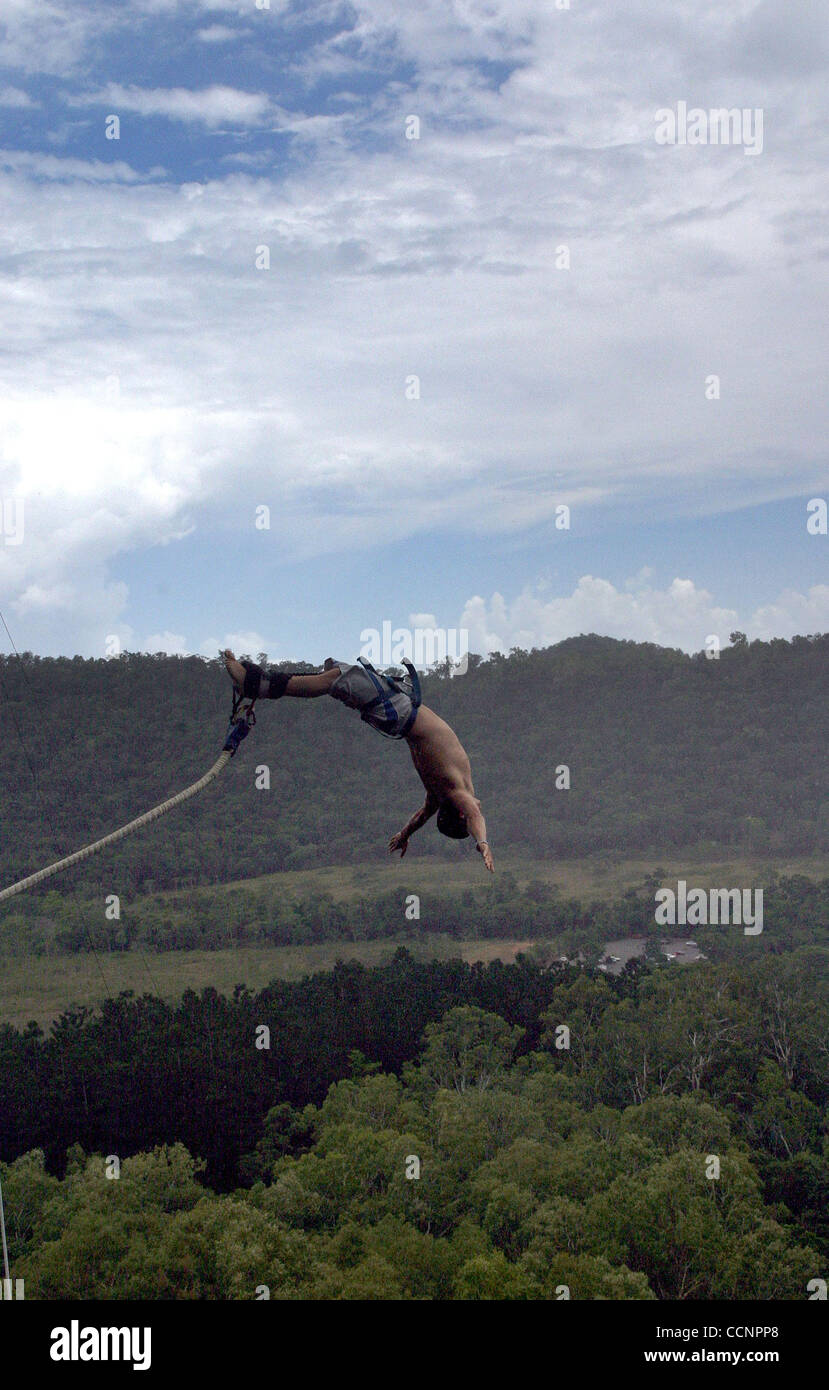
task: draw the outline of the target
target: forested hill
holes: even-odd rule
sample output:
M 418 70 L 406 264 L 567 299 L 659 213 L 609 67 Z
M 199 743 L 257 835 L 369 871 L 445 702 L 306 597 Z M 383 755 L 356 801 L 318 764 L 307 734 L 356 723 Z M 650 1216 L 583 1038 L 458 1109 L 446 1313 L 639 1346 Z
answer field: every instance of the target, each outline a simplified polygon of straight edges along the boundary
M 546 857 L 575 856 L 608 849 L 625 854 L 681 848 L 808 853 L 828 848 L 826 749 L 829 635 L 750 643 L 740 638 L 717 659 L 591 635 L 548 648 L 471 662 L 464 677 L 429 676 L 423 698 L 455 727 L 471 758 L 493 847 Z M 224 739 L 231 686 L 219 661 L 133 654 L 110 660 L 48 659 L 26 654 L 0 658 L 3 740 L 0 773 L 0 883 L 8 883 L 110 831 L 196 780 L 212 764 Z M 147 890 L 383 856 L 388 838 L 420 803 L 421 790 L 405 747 L 382 739 L 333 700 L 262 702 L 259 723 L 220 782 L 168 817 L 49 884 L 61 890 L 110 884 Z M 409 853 L 469 854 L 469 846 L 446 842 L 429 825 L 413 842 Z M 270 790 L 256 788 L 256 772 L 264 763 L 270 768 Z M 556 787 L 556 768 L 568 767 L 570 788 Z

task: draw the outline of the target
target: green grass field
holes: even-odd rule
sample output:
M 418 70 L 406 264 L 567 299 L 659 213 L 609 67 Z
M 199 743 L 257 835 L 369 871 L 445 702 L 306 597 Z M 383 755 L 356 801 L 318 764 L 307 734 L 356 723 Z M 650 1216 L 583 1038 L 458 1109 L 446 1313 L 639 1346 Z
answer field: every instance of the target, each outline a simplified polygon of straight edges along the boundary
M 716 886 L 728 883 L 761 883 L 772 869 L 783 875 L 802 874 L 815 879 L 829 874 L 829 864 L 825 856 L 779 858 L 772 861 L 761 856 L 705 857 L 693 850 L 684 855 L 669 856 L 654 854 L 634 858 L 605 856 L 559 861 L 504 856 L 496 859 L 496 870 L 513 874 L 520 887 L 535 879 L 558 886 L 562 896 L 583 900 L 612 898 L 626 888 L 640 885 L 647 874 L 657 867 L 664 871 L 666 883 L 683 876 L 691 886 Z M 301 897 L 314 893 L 326 893 L 339 901 L 378 896 L 389 891 L 416 892 L 464 890 L 489 882 L 478 855 L 468 851 L 452 862 L 427 858 L 385 858 L 369 864 L 337 866 L 264 875 L 216 886 L 215 891 L 231 891 L 239 887 L 278 886 L 286 896 Z M 156 894 L 156 898 L 163 901 L 167 894 Z
M 384 941 L 273 947 L 243 947 L 212 951 L 99 953 L 100 971 L 92 955 L 21 957 L 0 954 L 0 1020 L 19 1027 L 34 1019 L 45 1027 L 69 1005 L 97 1005 L 105 995 L 128 989 L 174 999 L 189 987 L 198 991 L 207 986 L 229 993 L 239 983 L 258 989 L 274 978 L 297 979 L 310 972 L 332 968 L 338 959 L 357 959 L 370 966 L 388 959 L 401 943 L 422 959 L 460 956 L 469 961 L 499 958 L 509 962 L 530 943 L 512 940 L 455 940 L 437 935 L 414 934 Z M 667 884 L 683 876 L 692 887 L 745 883 L 763 884 L 772 868 L 781 874 L 803 874 L 811 878 L 824 877 L 829 871 L 825 858 L 784 859 L 771 863 L 760 858 L 742 857 L 704 862 L 690 855 L 681 858 L 647 857 L 614 861 L 597 859 L 553 863 L 506 858 L 498 862 L 499 870 L 512 872 L 520 885 L 537 878 L 559 886 L 562 896 L 585 900 L 613 898 L 627 887 L 639 885 L 648 872 L 659 866 Z M 370 897 L 392 890 L 423 895 L 452 886 L 461 892 L 486 880 L 480 862 L 472 856 L 455 864 L 426 860 L 300 871 L 247 880 L 223 888 L 277 883 L 286 894 L 299 897 L 314 892 L 328 892 L 336 899 Z
M 332 969 L 337 960 L 358 960 L 370 967 L 386 962 L 402 944 L 419 959 L 461 957 L 467 961 L 501 959 L 511 962 L 530 942 L 490 940 L 460 942 L 445 936 L 431 935 L 426 939 L 402 938 L 398 940 L 355 943 L 340 942 L 307 946 L 249 947 L 211 951 L 172 951 L 141 956 L 136 952 L 99 954 L 100 970 L 89 954 L 32 958 L 0 957 L 0 1019 L 20 1028 L 33 1019 L 45 1027 L 69 1005 L 97 1005 L 105 996 L 129 989 L 137 994 L 152 993 L 172 1001 L 189 988 L 199 991 L 208 986 L 228 994 L 240 983 L 258 990 L 275 978 L 292 980 L 320 970 Z

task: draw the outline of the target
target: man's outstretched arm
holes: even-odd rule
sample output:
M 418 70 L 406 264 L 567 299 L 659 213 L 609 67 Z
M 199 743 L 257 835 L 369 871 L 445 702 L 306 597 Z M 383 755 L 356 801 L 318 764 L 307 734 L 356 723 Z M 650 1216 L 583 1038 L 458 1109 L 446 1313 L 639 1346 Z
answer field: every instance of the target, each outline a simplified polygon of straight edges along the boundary
M 487 840 L 486 822 L 480 808 L 480 803 L 474 795 L 466 791 L 458 790 L 450 792 L 447 798 L 463 816 L 469 832 L 475 839 L 477 851 L 481 853 L 486 867 L 490 872 L 494 872 L 493 858 Z
M 401 853 L 401 859 L 405 855 L 410 837 L 425 824 L 436 812 L 439 804 L 437 799 L 428 793 L 424 804 L 410 819 L 402 830 L 393 836 L 389 843 L 389 852 L 393 853 L 399 849 Z

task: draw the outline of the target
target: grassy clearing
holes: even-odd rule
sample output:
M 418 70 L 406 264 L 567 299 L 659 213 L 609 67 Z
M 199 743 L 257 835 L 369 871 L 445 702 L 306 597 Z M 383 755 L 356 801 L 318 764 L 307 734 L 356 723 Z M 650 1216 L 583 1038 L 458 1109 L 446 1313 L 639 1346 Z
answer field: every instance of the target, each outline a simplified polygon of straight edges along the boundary
M 136 952 L 100 954 L 101 972 L 90 955 L 28 958 L 0 957 L 0 1020 L 21 1027 L 33 1019 L 45 1027 L 69 1005 L 98 1005 L 105 996 L 129 989 L 140 995 L 149 992 L 172 1001 L 189 988 L 198 992 L 209 985 L 227 995 L 240 983 L 258 990 L 275 978 L 294 980 L 319 970 L 332 969 L 337 960 L 358 960 L 370 967 L 386 962 L 402 944 L 419 959 L 461 957 L 469 961 L 501 959 L 508 963 L 531 943 L 520 941 L 473 940 L 461 942 L 445 936 L 433 936 L 384 941 L 273 947 L 244 947 L 212 951 L 174 951 L 145 955 L 143 960 Z
M 45 1026 L 71 1004 L 96 1005 L 107 995 L 126 989 L 175 999 L 187 988 L 199 990 L 209 985 L 227 994 L 239 983 L 258 989 L 274 978 L 297 979 L 310 972 L 332 968 L 338 959 L 358 959 L 370 967 L 387 959 L 401 943 L 422 959 L 462 956 L 466 960 L 511 960 L 528 942 L 472 939 L 462 942 L 438 935 L 416 934 L 383 941 L 272 947 L 251 946 L 212 951 L 131 952 L 99 955 L 106 986 L 94 958 L 87 954 L 25 958 L 0 955 L 0 1020 L 21 1026 L 33 1019 Z M 648 872 L 660 867 L 665 884 L 683 877 L 692 886 L 764 885 L 772 869 L 781 874 L 802 874 L 811 878 L 824 877 L 829 871 L 825 857 L 768 860 L 744 855 L 711 861 L 689 852 L 681 857 L 650 856 L 633 859 L 596 858 L 558 862 L 504 858 L 497 863 L 501 872 L 510 871 L 521 886 L 534 879 L 557 885 L 562 895 L 584 900 L 612 898 L 628 887 L 639 886 Z M 471 854 L 452 863 L 430 859 L 382 862 L 368 866 L 333 867 L 264 876 L 221 886 L 217 891 L 268 884 L 295 898 L 326 891 L 336 900 L 370 898 L 386 892 L 417 893 L 426 900 L 430 891 L 465 890 L 488 882 L 477 857 Z
M 692 886 L 706 887 L 733 884 L 763 884 L 772 869 L 783 875 L 802 874 L 815 879 L 829 873 L 826 856 L 795 857 L 772 860 L 744 854 L 713 859 L 692 851 L 674 856 L 654 854 L 635 858 L 596 857 L 563 861 L 529 859 L 511 856 L 496 859 L 497 870 L 512 873 L 521 887 L 534 879 L 558 886 L 562 895 L 582 900 L 610 898 L 629 887 L 639 886 L 647 874 L 656 868 L 664 870 L 666 884 L 681 877 Z M 287 896 L 299 898 L 315 893 L 328 893 L 335 901 L 350 901 L 394 891 L 423 894 L 432 891 L 464 891 L 489 881 L 481 865 L 480 856 L 468 851 L 453 861 L 424 858 L 388 859 L 356 866 L 335 866 L 264 875 L 215 886 L 215 891 L 231 891 L 238 888 L 277 887 Z M 159 894 L 153 896 L 162 901 L 169 895 Z

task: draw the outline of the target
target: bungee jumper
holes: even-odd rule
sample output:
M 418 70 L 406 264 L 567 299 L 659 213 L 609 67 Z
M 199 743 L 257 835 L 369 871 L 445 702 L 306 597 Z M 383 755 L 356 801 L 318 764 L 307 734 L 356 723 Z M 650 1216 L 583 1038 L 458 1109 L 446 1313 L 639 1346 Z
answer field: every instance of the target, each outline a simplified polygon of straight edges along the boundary
M 405 741 L 427 795 L 423 805 L 389 841 L 389 852 L 405 855 L 410 837 L 436 815 L 437 830 L 454 840 L 472 837 L 488 871 L 493 872 L 493 859 L 486 836 L 486 827 L 479 800 L 475 796 L 469 758 L 452 728 L 421 701 L 420 684 L 415 667 L 405 660 L 408 678 L 399 678 L 381 674 L 363 657 L 353 664 L 327 659 L 321 674 L 293 674 L 270 668 L 266 670 L 249 660 L 239 661 L 228 648 L 221 654 L 234 685 L 236 702 L 289 697 L 310 698 L 328 695 L 360 713 L 361 719 L 386 737 Z
M 461 840 L 471 834 L 488 870 L 493 872 L 493 860 L 486 838 L 486 825 L 474 792 L 468 757 L 450 725 L 421 703 L 419 678 L 413 665 L 407 661 L 408 680 L 380 674 L 362 657 L 356 665 L 327 659 L 322 673 L 309 675 L 264 670 L 251 661 L 239 662 L 228 649 L 220 654 L 234 683 L 231 717 L 222 750 L 212 767 L 198 781 L 109 834 L 0 890 L 0 903 L 22 893 L 116 843 L 182 804 L 209 786 L 228 765 L 256 722 L 254 705 L 257 698 L 276 699 L 286 695 L 309 699 L 326 693 L 360 712 L 362 719 L 387 737 L 406 740 L 416 769 L 427 791 L 424 804 L 389 842 L 389 851 L 405 855 L 410 836 L 437 813 L 437 828 L 446 836 Z

